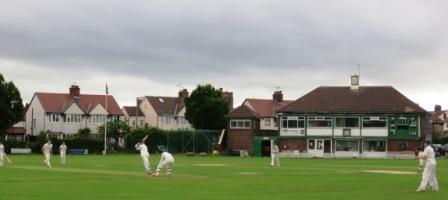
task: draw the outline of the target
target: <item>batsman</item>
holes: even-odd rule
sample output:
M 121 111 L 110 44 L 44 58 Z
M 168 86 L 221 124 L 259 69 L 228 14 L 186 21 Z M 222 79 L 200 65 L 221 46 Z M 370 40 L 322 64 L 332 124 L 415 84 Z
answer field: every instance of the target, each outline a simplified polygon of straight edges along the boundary
M 139 151 L 143 161 L 143 165 L 146 173 L 148 174 L 146 175 L 151 175 L 150 164 L 149 158 L 149 154 L 147 146 L 145 145 L 145 141 L 148 137 L 148 135 L 147 135 L 135 145 L 136 150 Z

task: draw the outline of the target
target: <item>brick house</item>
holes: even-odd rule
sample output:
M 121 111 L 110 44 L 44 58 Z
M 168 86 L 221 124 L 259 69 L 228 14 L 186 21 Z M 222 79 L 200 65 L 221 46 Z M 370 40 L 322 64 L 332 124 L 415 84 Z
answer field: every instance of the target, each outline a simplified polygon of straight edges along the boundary
M 389 154 L 414 151 L 427 132 L 428 113 L 417 104 L 413 102 L 391 86 L 359 86 L 359 77 L 355 75 L 352 79 L 352 85 L 347 87 L 323 86 L 317 88 L 278 111 L 280 123 L 278 140 L 282 149 L 287 150 L 298 150 L 314 157 L 328 157 L 332 156 L 341 157 L 349 156 L 378 157 L 383 157 Z
M 273 95 L 273 99 L 246 99 L 242 104 L 242 105 L 232 110 L 225 116 L 228 122 L 227 133 L 227 148 L 230 150 L 245 150 L 250 152 L 256 156 L 266 156 L 270 154 L 270 145 L 271 139 L 278 136 L 277 111 L 293 101 L 283 100 L 283 95 L 281 91 L 276 91 Z

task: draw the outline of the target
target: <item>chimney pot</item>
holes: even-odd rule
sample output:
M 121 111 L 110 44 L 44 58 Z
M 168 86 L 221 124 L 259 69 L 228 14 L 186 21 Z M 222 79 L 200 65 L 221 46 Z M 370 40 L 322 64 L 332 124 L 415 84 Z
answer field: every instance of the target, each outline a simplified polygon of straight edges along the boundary
M 72 85 L 69 90 L 71 98 L 72 97 L 79 97 L 80 95 L 80 89 L 78 85 Z

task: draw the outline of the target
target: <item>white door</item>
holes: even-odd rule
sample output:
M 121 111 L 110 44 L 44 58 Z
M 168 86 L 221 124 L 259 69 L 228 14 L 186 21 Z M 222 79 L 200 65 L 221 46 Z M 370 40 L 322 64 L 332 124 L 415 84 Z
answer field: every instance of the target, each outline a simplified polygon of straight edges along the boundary
M 309 140 L 308 141 L 308 154 L 312 157 L 324 157 L 324 140 L 318 139 L 311 139 Z

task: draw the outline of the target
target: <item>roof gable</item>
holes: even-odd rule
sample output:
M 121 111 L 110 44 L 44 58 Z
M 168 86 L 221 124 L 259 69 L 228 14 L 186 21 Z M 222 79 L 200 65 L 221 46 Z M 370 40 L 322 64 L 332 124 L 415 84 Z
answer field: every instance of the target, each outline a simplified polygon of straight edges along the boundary
M 106 95 L 93 95 L 81 94 L 78 98 L 73 98 L 69 94 L 59 93 L 34 93 L 39 99 L 42 106 L 45 112 L 50 113 L 63 113 L 75 102 L 84 113 L 90 113 L 98 104 L 105 105 Z M 107 95 L 107 99 L 108 103 L 107 108 L 109 114 L 117 115 L 121 115 L 123 114 L 116 101 L 114 97 L 110 95 Z
M 176 115 L 185 107 L 184 103 L 182 99 L 178 97 L 170 97 L 150 96 L 146 96 L 147 101 L 149 102 L 154 109 L 158 116 L 165 115 Z
M 243 104 L 247 105 L 255 111 L 259 116 L 264 117 L 273 117 L 275 116 L 277 111 L 282 108 L 294 101 L 286 100 L 280 102 L 272 100 L 266 99 L 246 99 Z
M 135 106 L 124 106 L 123 109 L 127 114 L 129 116 L 144 116 L 144 115 L 143 111 L 139 108 L 137 112 L 137 107 Z
M 261 117 L 260 115 L 253 110 L 248 106 L 244 104 L 230 111 L 225 117 L 228 118 L 257 118 Z
M 328 86 L 324 87 L 319 87 L 312 91 L 285 107 L 279 110 L 279 112 L 290 113 L 426 113 L 426 110 L 425 110 L 410 100 L 391 86 L 386 86 L 360 87 L 358 91 L 354 91 L 349 87 L 337 87 Z

